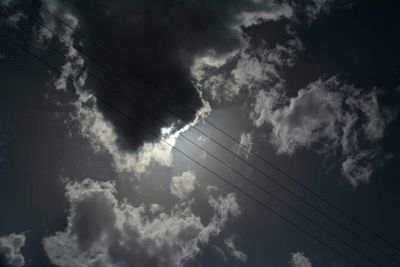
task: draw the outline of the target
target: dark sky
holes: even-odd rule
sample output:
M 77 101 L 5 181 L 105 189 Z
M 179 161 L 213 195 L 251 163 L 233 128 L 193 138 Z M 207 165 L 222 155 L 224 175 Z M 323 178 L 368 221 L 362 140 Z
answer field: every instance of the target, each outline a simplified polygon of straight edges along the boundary
M 400 266 L 399 148 L 400 54 L 399 1 L 328 0 L 288 1 L 252 0 L 215 1 L 151 0 L 85 0 L 81 1 L 53 0 L 3 0 L 1 4 L 0 43 L 1 110 L 0 115 L 0 266 L 55 266 L 66 267 L 101 266 L 257 266 L 288 267 Z M 269 165 L 269 161 L 291 176 L 286 176 Z M 227 185 L 222 177 L 237 187 Z

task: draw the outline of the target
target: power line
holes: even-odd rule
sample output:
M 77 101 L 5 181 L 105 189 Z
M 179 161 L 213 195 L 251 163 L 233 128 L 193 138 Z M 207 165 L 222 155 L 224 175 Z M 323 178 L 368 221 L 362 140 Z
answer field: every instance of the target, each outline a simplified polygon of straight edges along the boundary
M 354 218 L 347 212 L 337 206 L 330 201 L 313 190 L 289 174 L 281 168 L 272 162 L 266 159 L 253 150 L 248 146 L 240 143 L 240 141 L 200 114 L 201 118 L 208 124 L 236 143 L 241 147 L 246 149 L 249 153 L 265 163 L 286 177 L 319 200 L 338 212 L 343 216 L 359 226 L 385 243 L 398 252 L 400 252 L 399 248 L 374 230 L 360 222 L 360 221 Z M 106 48 L 86 37 L 80 30 L 73 27 L 53 13 L 44 7 L 37 4 L 32 0 L 29 0 L 43 12 L 48 14 L 67 27 L 74 30 L 76 34 L 84 39 L 94 46 L 101 50 L 110 57 L 124 67 L 137 75 L 154 88 L 162 92 L 171 98 L 187 110 L 195 114 L 198 113 L 190 107 L 187 104 L 157 85 L 140 72 L 128 65 L 108 51 Z M 229 149 L 228 149 L 231 153 L 235 154 Z
M 253 150 L 249 146 L 242 144 L 237 139 L 203 116 L 200 116 L 205 122 L 242 147 L 246 149 L 249 153 L 265 163 L 286 177 L 319 200 L 338 212 L 345 217 L 365 230 L 385 243 L 400 253 L 400 249 L 390 241 L 372 229 L 353 217 L 347 212 L 340 208 L 324 197 L 317 193 L 294 177 L 272 162 L 266 159 Z M 69 28 L 75 30 L 74 32 L 94 46 L 101 50 L 111 58 L 127 69 L 134 73 L 154 88 L 162 92 L 184 107 L 187 110 L 195 114 L 197 112 L 194 110 L 184 102 L 157 85 L 140 72 L 128 65 L 108 51 L 107 49 L 95 42 L 85 36 L 80 30 L 73 27 L 53 13 L 44 7 L 37 4 L 32 0 L 29 0 L 41 10 L 51 16 L 64 25 Z
M 301 227 L 269 206 L 238 186 L 234 184 L 206 166 L 188 155 L 185 152 L 164 140 L 162 137 L 150 130 L 139 122 L 133 119 L 127 115 L 119 109 L 110 104 L 100 96 L 91 90 L 90 90 L 89 94 L 93 95 L 94 97 L 110 109 L 119 114 L 132 123 L 136 124 L 147 132 L 159 139 L 170 147 L 186 157 L 212 174 L 219 179 L 230 186 L 257 203 L 261 206 L 266 209 L 270 212 L 279 217 L 293 227 L 302 232 L 311 238 L 330 249 L 354 265 L 361 267 L 358 263 L 353 260 L 324 241 L 313 235 L 312 233 Z M 59 74 L 62 74 L 62 72 L 39 56 L 34 54 L 22 45 L 15 41 L 11 38 L 4 34 L 0 32 L 0 36 L 6 39 L 22 50 L 35 58 L 47 66 L 55 71 Z
M 285 206 L 311 223 L 324 231 L 334 238 L 338 240 L 344 244 L 348 247 L 369 260 L 375 264 L 379 265 L 375 260 L 365 253 L 354 246 L 344 239 L 335 235 L 334 233 L 322 225 L 316 222 L 305 215 L 271 192 L 267 190 L 263 187 L 257 183 L 245 176 L 241 173 L 235 169 L 230 166 L 230 165 L 213 154 L 209 152 L 181 133 L 177 133 L 181 136 L 199 149 L 203 151 L 232 171 L 260 190 Z M 165 125 L 168 126 L 166 122 L 151 113 L 145 108 L 139 104 L 133 99 L 129 99 L 129 102 L 138 107 L 153 118 Z M 90 71 L 86 72 L 98 82 L 106 86 L 116 92 L 120 96 L 124 96 L 113 86 L 101 79 Z M 50 43 L 49 48 L 56 53 L 63 56 L 59 51 L 53 48 Z M 16 26 L 29 35 L 29 32 L 23 29 L 17 25 Z M 70 63 L 75 67 L 79 67 L 74 63 Z M 4 17 L 2 13 L 0 16 Z
M 295 196 L 309 207 L 315 210 L 326 218 L 340 226 L 345 230 L 364 242 L 384 255 L 400 265 L 400 261 L 377 246 L 370 241 L 337 220 L 321 209 L 311 203 L 297 193 L 286 186 L 277 179 L 269 175 L 259 168 L 234 152 L 218 141 L 211 137 L 195 126 L 192 127 L 234 156 L 254 169 L 265 177 L 279 186 L 289 193 Z M 117 73 L 104 64 L 100 63 L 95 59 L 83 51 L 83 50 L 66 40 L 56 32 L 50 29 L 35 19 L 27 15 L 8 2 L 8 5 L 13 7 L 14 9 L 28 17 L 28 18 L 55 35 L 66 44 L 87 57 L 92 61 L 134 89 L 138 91 L 152 102 L 161 106 L 170 113 L 185 122 L 190 124 L 190 121 L 183 119 L 175 112 L 168 107 L 158 101 L 156 101 L 144 91 L 134 85 L 130 82 L 124 79 Z M 131 97 L 127 96 L 116 89 L 112 89 L 115 91 L 121 96 L 126 99 L 133 102 L 134 101 Z M 203 150 L 204 150 L 192 141 L 190 142 Z M 201 114 L 200 117 L 206 120 Z M 238 145 L 243 145 L 239 141 Z M 69 28 L 73 29 L 75 28 L 71 27 Z M 226 165 L 225 161 L 223 164 Z M 235 171 L 232 167 L 231 169 Z

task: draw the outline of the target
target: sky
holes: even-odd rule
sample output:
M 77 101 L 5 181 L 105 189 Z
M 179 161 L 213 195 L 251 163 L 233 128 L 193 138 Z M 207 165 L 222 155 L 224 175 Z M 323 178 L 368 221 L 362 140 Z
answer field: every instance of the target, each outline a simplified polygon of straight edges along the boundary
M 393 0 L 81 0 L 0 0 L 0 266 L 81 267 L 187 267 L 242 266 L 297 267 L 400 266 L 400 228 L 399 168 L 400 39 L 399 2 Z

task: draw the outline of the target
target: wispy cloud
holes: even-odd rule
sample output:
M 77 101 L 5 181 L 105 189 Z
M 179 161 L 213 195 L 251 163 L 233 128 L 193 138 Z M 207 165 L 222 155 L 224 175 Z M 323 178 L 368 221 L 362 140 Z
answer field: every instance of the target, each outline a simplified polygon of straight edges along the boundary
M 227 248 L 227 249 L 231 256 L 235 259 L 243 262 L 247 262 L 247 256 L 244 252 L 237 249 L 235 242 L 235 236 L 230 236 L 230 237 L 224 240 L 224 243 Z
M 239 144 L 235 145 L 235 152 L 242 156 L 243 156 L 246 158 L 248 158 L 253 148 L 254 142 L 254 134 L 250 132 L 246 133 L 242 133 L 240 136 L 240 140 Z

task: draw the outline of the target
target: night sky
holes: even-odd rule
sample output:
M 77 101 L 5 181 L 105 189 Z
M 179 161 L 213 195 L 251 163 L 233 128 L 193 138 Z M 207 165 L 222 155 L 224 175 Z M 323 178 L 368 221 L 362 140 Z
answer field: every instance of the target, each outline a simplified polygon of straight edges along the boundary
M 69 267 L 181 267 L 246 266 L 291 267 L 400 266 L 400 143 L 398 139 L 400 132 L 400 2 L 394 0 L 8 0 L 0 1 L 0 266 Z

